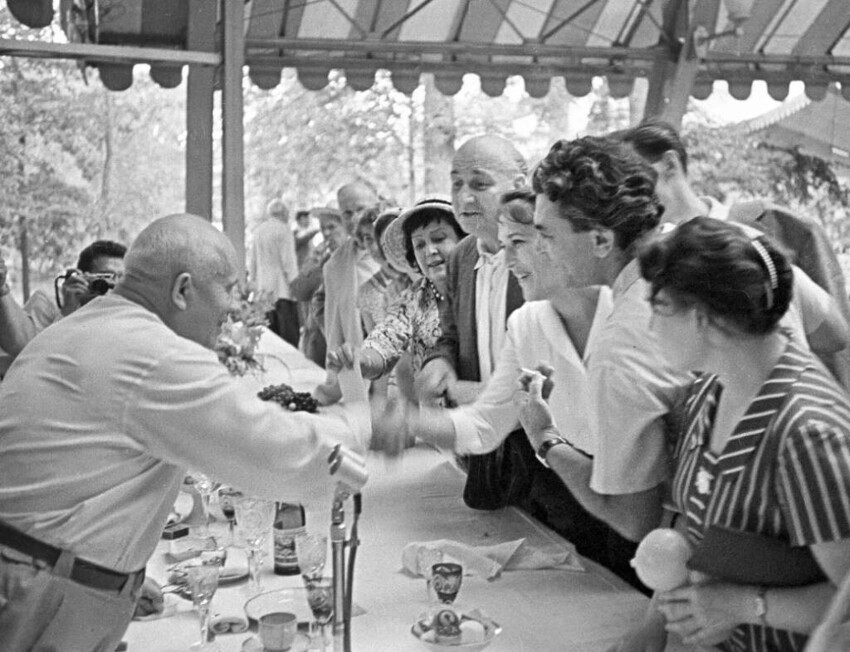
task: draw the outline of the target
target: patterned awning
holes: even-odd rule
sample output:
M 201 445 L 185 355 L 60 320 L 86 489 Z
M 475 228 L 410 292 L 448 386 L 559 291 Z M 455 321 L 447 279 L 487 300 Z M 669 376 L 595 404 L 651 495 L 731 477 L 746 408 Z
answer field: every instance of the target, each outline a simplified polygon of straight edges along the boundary
M 349 84 L 358 90 L 372 86 L 376 69 L 390 69 L 395 87 L 407 93 L 416 87 L 421 72 L 435 72 L 437 87 L 448 95 L 459 91 L 464 73 L 477 73 L 487 94 L 500 95 L 508 75 L 522 75 L 531 96 L 544 96 L 553 76 L 563 76 L 571 93 L 580 96 L 589 92 L 593 76 L 606 76 L 614 96 L 627 95 L 636 77 L 649 77 L 660 60 L 680 61 L 684 43 L 684 57 L 699 60 L 691 92 L 695 97 L 708 97 L 714 80 L 727 80 L 734 98 L 748 97 L 753 80 L 765 80 L 774 99 L 784 99 L 791 81 L 804 80 L 810 98 L 821 99 L 830 83 L 839 82 L 843 97 L 850 99 L 850 0 L 247 0 L 244 10 L 245 60 L 254 83 L 266 89 L 278 84 L 283 67 L 295 68 L 302 83 L 312 90 L 327 85 L 329 69 L 344 69 Z M 71 41 L 188 50 L 187 39 L 194 0 L 61 0 L 61 21 Z M 153 77 L 164 85 L 180 84 L 180 69 L 171 64 L 153 65 Z M 129 62 L 123 71 L 110 63 L 102 75 L 108 87 L 127 85 Z M 38 4 L 39 0 L 8 0 L 9 7 Z

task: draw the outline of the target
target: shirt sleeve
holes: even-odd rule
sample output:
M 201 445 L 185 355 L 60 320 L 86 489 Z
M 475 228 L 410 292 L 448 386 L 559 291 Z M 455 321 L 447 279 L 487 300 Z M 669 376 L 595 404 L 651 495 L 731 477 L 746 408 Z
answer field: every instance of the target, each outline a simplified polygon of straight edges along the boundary
M 385 318 L 376 325 L 364 342 L 364 347 L 368 347 L 379 353 L 384 360 L 385 369 L 389 370 L 395 365 L 400 357 L 407 349 L 413 334 L 414 327 L 411 313 L 420 303 L 417 293 L 412 287 L 405 290 L 393 304 L 388 308 Z
M 495 370 L 478 399 L 474 403 L 447 411 L 454 425 L 456 437 L 455 448 L 457 453 L 479 455 L 495 450 L 511 432 L 518 428 L 518 411 L 513 402 L 514 387 L 520 362 L 515 332 L 510 327 L 514 320 L 509 320 L 509 327 Z
M 591 422 L 597 444 L 590 487 L 599 494 L 628 494 L 647 490 L 657 486 L 666 480 L 668 475 L 668 457 L 666 447 L 664 417 L 671 409 L 653 389 L 653 379 L 640 377 L 610 361 L 590 367 L 589 376 L 591 403 Z
M 213 353 L 176 346 L 142 379 L 123 415 L 124 431 L 145 446 L 152 456 L 189 468 L 202 468 L 218 479 L 251 493 L 273 499 L 288 499 L 314 503 L 317 495 L 328 496 L 331 485 L 327 462 L 332 447 L 338 442 L 362 451 L 365 443 L 360 440 L 362 424 L 357 414 L 341 407 L 327 408 L 319 415 L 285 411 L 275 404 L 258 400 L 253 385 L 232 378 L 222 367 Z
M 850 443 L 847 432 L 841 432 L 834 426 L 821 421 L 811 420 L 798 428 L 787 437 L 779 455 L 777 475 L 779 498 L 786 513 L 791 544 L 797 546 L 808 545 L 850 538 Z
M 52 324 L 60 320 L 62 316 L 60 311 L 54 300 L 41 290 L 36 290 L 25 304 L 23 308 L 36 328 L 36 333 L 39 333 Z

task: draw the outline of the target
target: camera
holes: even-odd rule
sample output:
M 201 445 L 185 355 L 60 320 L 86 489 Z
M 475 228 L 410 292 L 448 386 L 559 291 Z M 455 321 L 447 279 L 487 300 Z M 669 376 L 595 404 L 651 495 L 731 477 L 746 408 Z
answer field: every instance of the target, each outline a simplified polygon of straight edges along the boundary
M 68 269 L 62 274 L 56 277 L 54 285 L 56 302 L 59 307 L 63 308 L 63 296 L 62 289 L 65 283 L 71 278 L 78 277 L 82 279 L 87 287 L 87 292 L 79 297 L 79 306 L 84 305 L 97 296 L 102 296 L 115 287 L 117 279 L 115 274 L 111 272 L 101 273 L 91 273 L 83 272 L 77 269 Z

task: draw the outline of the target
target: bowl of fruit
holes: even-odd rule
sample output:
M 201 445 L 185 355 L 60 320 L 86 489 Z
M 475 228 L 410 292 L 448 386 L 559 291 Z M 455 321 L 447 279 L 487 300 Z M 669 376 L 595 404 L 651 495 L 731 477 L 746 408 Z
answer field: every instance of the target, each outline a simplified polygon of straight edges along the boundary
M 479 610 L 461 611 L 447 606 L 421 615 L 411 629 L 412 634 L 429 650 L 436 652 L 447 650 L 457 650 L 467 652 L 477 652 L 486 648 L 501 631 L 501 627 Z

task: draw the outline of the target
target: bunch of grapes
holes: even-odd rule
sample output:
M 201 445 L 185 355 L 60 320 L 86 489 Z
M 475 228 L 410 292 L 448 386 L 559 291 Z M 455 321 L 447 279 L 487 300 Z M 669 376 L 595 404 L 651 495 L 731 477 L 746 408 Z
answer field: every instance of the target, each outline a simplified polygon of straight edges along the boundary
M 317 412 L 318 402 L 307 392 L 295 392 L 292 387 L 284 383 L 277 385 L 270 385 L 265 387 L 258 393 L 258 397 L 262 400 L 276 402 L 285 408 L 291 411 L 305 411 L 311 413 Z

